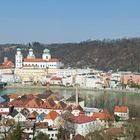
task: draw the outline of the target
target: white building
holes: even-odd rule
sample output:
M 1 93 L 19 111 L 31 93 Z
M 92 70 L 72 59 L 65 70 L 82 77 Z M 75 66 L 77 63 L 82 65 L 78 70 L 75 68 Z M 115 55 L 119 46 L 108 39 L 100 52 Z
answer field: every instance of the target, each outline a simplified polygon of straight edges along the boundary
M 129 118 L 129 108 L 126 106 L 115 106 L 114 113 L 114 115 L 116 115 L 120 117 L 120 120 L 128 120 Z
M 15 67 L 18 68 L 22 68 L 23 62 L 23 56 L 21 52 L 21 49 L 19 48 L 17 48 L 17 52 L 15 56 Z
M 30 48 L 29 50 L 29 54 L 26 56 L 28 57 L 23 60 L 23 56 L 22 55 L 21 50 L 22 49 L 18 48 L 15 57 L 16 68 L 30 67 L 34 68 L 47 69 L 55 69 L 59 68 L 63 66 L 62 62 L 60 60 L 56 58 L 51 58 L 50 50 L 46 49 L 44 49 L 42 56 L 42 58 L 35 58 L 35 56 L 33 52 L 33 49 Z

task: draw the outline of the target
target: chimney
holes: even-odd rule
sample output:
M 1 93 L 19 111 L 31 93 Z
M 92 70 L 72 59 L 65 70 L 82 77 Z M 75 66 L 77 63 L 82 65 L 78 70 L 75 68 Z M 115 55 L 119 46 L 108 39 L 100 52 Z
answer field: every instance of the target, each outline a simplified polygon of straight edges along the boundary
M 78 85 L 76 83 L 76 106 L 78 106 Z
M 8 60 L 8 58 L 6 57 L 4 57 L 4 62 L 5 64 Z

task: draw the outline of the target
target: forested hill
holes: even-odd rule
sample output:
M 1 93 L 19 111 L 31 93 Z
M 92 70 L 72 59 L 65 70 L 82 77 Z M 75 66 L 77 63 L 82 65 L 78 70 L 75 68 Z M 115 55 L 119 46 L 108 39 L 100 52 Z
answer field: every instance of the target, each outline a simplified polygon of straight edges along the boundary
M 28 52 L 28 48 L 33 48 L 35 53 L 36 57 L 41 57 L 44 48 L 47 48 L 51 50 L 52 57 L 56 57 L 61 59 L 64 63 L 66 67 L 73 67 L 82 68 L 87 67 L 99 69 L 104 70 L 123 70 L 140 71 L 140 38 L 130 38 L 132 39 L 128 39 L 108 40 L 104 40 L 102 41 L 98 40 L 90 41 L 92 40 L 85 41 L 78 43 L 73 43 L 53 44 L 42 44 L 38 42 L 36 42 L 30 43 L 26 45 L 20 44 L 8 44 L 0 45 L 0 63 L 2 63 L 3 59 L 5 56 L 12 60 L 14 62 L 16 50 L 17 46 L 18 47 L 22 48 L 22 50 L 24 57 L 26 57 Z

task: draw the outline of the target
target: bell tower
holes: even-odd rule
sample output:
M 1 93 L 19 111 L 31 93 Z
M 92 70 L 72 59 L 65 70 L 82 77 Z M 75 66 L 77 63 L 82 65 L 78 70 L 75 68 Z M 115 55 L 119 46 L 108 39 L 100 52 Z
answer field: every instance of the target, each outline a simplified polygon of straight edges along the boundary
M 50 50 L 46 49 L 44 49 L 42 57 L 43 60 L 47 60 L 48 61 L 51 57 Z
M 15 64 L 16 68 L 22 68 L 23 58 L 21 51 L 21 49 L 19 48 L 17 48 L 17 52 L 15 56 Z

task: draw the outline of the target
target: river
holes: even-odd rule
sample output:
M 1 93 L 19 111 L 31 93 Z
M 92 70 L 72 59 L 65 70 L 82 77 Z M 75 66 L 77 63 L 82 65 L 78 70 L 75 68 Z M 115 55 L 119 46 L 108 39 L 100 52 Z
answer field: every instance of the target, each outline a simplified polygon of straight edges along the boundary
M 80 95 L 85 101 L 86 106 L 89 107 L 107 108 L 110 112 L 113 112 L 114 105 L 125 105 L 129 106 L 130 110 L 130 114 L 133 116 L 140 116 L 140 93 L 124 92 L 106 91 L 100 90 L 93 91 L 95 90 L 84 90 L 80 89 L 79 92 Z M 18 88 L 15 87 L 11 88 L 6 88 L 2 90 L 0 90 L 0 95 L 6 94 L 10 94 L 15 93 L 20 95 L 32 93 L 33 94 L 38 94 L 43 93 L 44 90 L 45 92 L 45 88 L 39 87 L 41 88 L 28 88 Z M 71 88 L 52 88 L 53 93 L 54 92 L 57 92 L 62 95 L 62 96 L 67 97 L 73 94 L 75 94 L 75 89 Z

